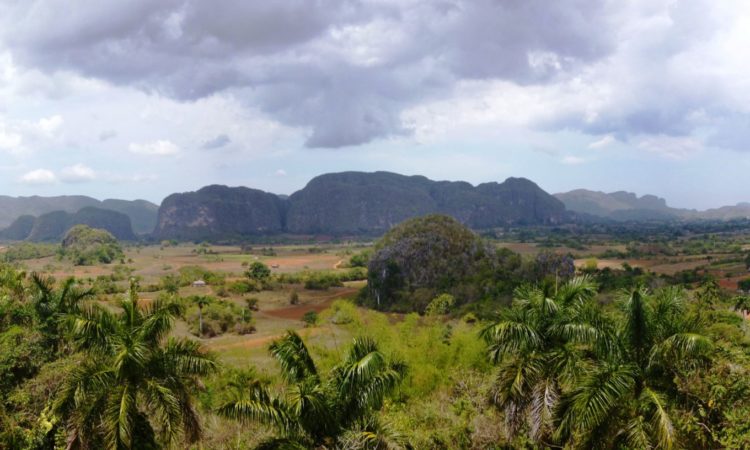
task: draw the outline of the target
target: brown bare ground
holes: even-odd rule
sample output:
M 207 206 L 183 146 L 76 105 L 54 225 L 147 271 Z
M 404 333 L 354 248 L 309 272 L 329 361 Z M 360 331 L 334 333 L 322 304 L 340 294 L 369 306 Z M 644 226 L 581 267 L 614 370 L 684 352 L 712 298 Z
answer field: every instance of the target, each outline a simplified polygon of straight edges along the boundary
M 238 348 L 248 349 L 253 348 L 258 348 L 267 345 L 276 340 L 284 336 L 285 332 L 273 335 L 261 336 L 247 335 L 247 338 L 239 341 L 223 344 L 215 344 L 207 343 L 207 347 L 214 351 L 223 351 Z M 323 329 L 319 327 L 312 328 L 305 328 L 298 331 L 299 334 L 304 338 L 319 334 Z
M 319 313 L 329 307 L 335 300 L 352 296 L 359 290 L 356 288 L 345 288 L 345 289 L 325 297 L 320 297 L 316 299 L 315 303 L 311 303 L 296 305 L 288 307 L 263 311 L 266 315 L 283 319 L 297 320 L 301 320 L 305 313 L 312 311 Z

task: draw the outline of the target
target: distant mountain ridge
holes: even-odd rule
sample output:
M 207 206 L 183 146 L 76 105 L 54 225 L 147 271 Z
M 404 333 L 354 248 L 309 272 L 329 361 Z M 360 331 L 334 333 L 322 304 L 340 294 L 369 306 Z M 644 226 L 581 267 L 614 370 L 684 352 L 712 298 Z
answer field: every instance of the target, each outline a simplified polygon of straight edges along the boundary
M 25 215 L 20 217 L 4 230 L 0 231 L 0 239 L 11 240 L 25 240 L 35 242 L 45 242 L 60 241 L 70 229 L 77 225 L 86 225 L 93 228 L 106 230 L 120 240 L 132 241 L 137 239 L 131 225 L 131 220 L 126 214 L 111 210 L 92 207 L 85 207 L 74 213 L 69 213 L 65 211 L 53 211 L 36 217 Z
M 640 197 L 633 193 L 622 191 L 607 193 L 582 189 L 578 189 L 569 192 L 553 194 L 554 196 L 563 202 L 568 210 L 575 212 L 617 221 L 654 221 L 677 220 L 726 220 L 738 218 L 750 218 L 750 203 L 745 203 L 700 211 L 692 209 L 673 208 L 668 206 L 665 199 L 652 195 L 644 195 Z
M 206 186 L 198 191 L 169 195 L 161 205 L 154 237 L 162 239 L 193 239 L 271 234 L 275 233 L 342 235 L 381 234 L 406 219 L 431 213 L 441 213 L 453 216 L 470 227 L 479 229 L 510 225 L 530 224 L 555 224 L 567 219 L 564 204 L 544 191 L 531 181 L 521 178 L 510 178 L 502 183 L 486 183 L 475 186 L 465 182 L 434 181 L 422 176 L 408 176 L 387 172 L 342 172 L 321 175 L 311 180 L 304 188 L 286 198 L 247 187 Z
M 55 211 L 64 211 L 68 213 L 76 213 L 83 208 L 92 207 L 124 213 L 130 217 L 133 229 L 136 233 L 143 234 L 151 233 L 156 225 L 158 205 L 144 200 L 132 200 L 134 201 L 111 199 L 100 201 L 92 197 L 75 195 L 73 196 L 63 196 L 43 197 L 39 196 L 21 197 L 0 196 L 0 229 L 10 226 L 15 220 L 24 215 L 37 217 Z

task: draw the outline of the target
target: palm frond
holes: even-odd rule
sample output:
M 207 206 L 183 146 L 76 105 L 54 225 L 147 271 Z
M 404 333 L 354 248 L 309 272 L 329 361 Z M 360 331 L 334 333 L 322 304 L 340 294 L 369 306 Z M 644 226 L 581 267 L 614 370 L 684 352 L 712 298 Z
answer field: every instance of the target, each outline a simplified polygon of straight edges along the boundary
M 146 400 L 146 406 L 155 413 L 155 418 L 161 429 L 161 441 L 170 447 L 177 443 L 178 437 L 182 431 L 182 413 L 179 400 L 171 388 L 155 380 L 151 379 L 144 382 L 144 396 Z
M 649 356 L 649 367 L 659 365 L 667 367 L 693 367 L 699 364 L 708 353 L 713 349 L 713 345 L 710 339 L 703 335 L 696 333 L 679 333 L 671 336 L 653 346 Z
M 132 447 L 135 422 L 137 414 L 135 393 L 130 385 L 126 384 L 122 384 L 113 391 L 109 400 L 104 421 L 108 448 L 115 450 Z
M 560 424 L 556 433 L 559 440 L 563 440 L 573 432 L 579 432 L 586 435 L 606 421 L 608 417 L 619 401 L 627 395 L 634 387 L 636 370 L 633 366 L 621 365 L 606 365 L 599 368 L 584 378 L 581 383 L 570 391 L 562 403 Z
M 512 317 L 508 317 L 486 328 L 482 331 L 482 335 L 488 344 L 490 360 L 494 363 L 498 363 L 505 355 L 512 354 L 516 354 L 523 351 L 532 351 L 542 347 L 544 340 L 536 328 L 533 323 L 529 323 L 528 318 L 525 314 L 521 313 Z
M 552 431 L 554 414 L 559 400 L 559 390 L 554 380 L 550 378 L 544 378 L 534 385 L 531 394 L 531 399 L 529 409 L 530 434 L 532 439 L 538 442 Z
M 168 369 L 168 373 L 174 376 L 197 375 L 203 376 L 208 375 L 214 372 L 219 368 L 218 363 L 214 354 L 210 352 L 203 351 L 201 343 L 187 339 L 181 339 L 170 337 L 163 349 L 162 358 L 158 359 L 166 365 Z
M 633 355 L 634 361 L 642 367 L 645 365 L 647 354 L 651 345 L 651 340 L 650 313 L 646 299 L 648 294 L 643 288 L 637 288 L 629 292 L 625 305 L 626 319 L 623 331 L 624 337 L 628 344 L 629 349 Z
M 330 395 L 324 387 L 314 377 L 310 377 L 294 385 L 287 391 L 286 400 L 286 404 L 289 409 L 290 414 L 298 418 L 303 428 L 310 434 L 314 436 L 324 436 L 331 431 L 335 424 L 334 413 L 329 402 Z
M 649 450 L 653 448 L 649 434 L 648 425 L 645 421 L 643 416 L 639 415 L 628 422 L 625 428 L 622 432 L 622 437 L 629 448 L 638 449 Z
M 106 350 L 110 344 L 111 338 L 117 334 L 118 323 L 117 317 L 104 307 L 98 304 L 94 304 L 80 311 L 77 315 L 69 316 L 69 320 L 72 324 L 72 334 L 78 348 L 86 350 L 91 349 Z
M 504 411 L 506 433 L 511 437 L 515 436 L 526 419 L 527 410 L 532 398 L 533 387 L 537 385 L 544 375 L 547 362 L 543 356 L 535 353 L 518 355 L 506 358 L 500 365 L 490 393 L 490 399 L 493 404 Z
M 393 427 L 390 423 L 384 422 L 375 417 L 369 417 L 368 419 L 348 430 L 339 437 L 337 441 L 337 448 L 351 450 L 400 450 L 409 448 L 407 438 Z
M 280 400 L 272 396 L 261 383 L 256 381 L 250 388 L 249 396 L 245 398 L 235 399 L 225 403 L 216 410 L 221 416 L 236 420 L 245 421 L 251 421 L 263 423 L 274 426 L 280 431 L 285 434 L 292 434 L 296 430 L 297 422 L 289 411 L 289 407 Z
M 666 403 L 663 397 L 659 394 L 646 386 L 642 391 L 640 399 L 644 406 L 646 406 L 646 412 L 650 417 L 649 423 L 657 440 L 659 448 L 668 450 L 674 447 L 676 438 L 676 433 L 671 419 L 665 407 Z
M 317 369 L 307 348 L 299 335 L 295 332 L 290 330 L 282 339 L 273 342 L 269 348 L 271 355 L 280 363 L 283 375 L 286 380 L 292 382 L 297 382 L 309 376 L 317 376 Z
M 147 307 L 144 315 L 144 319 L 140 327 L 140 332 L 145 340 L 152 342 L 157 342 L 169 334 L 173 328 L 176 317 L 180 315 L 182 308 L 177 302 L 166 302 L 156 299 L 152 304 Z
M 569 306 L 586 302 L 592 299 L 598 293 L 598 287 L 595 281 L 588 275 L 575 277 L 563 284 L 555 297 L 565 306 Z

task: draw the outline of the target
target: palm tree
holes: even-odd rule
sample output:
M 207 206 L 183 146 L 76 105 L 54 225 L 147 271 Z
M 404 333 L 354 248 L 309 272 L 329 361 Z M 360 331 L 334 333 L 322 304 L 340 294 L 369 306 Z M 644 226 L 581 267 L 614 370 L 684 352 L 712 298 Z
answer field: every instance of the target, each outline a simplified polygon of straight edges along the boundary
M 705 362 L 707 353 L 711 346 L 709 339 L 699 333 L 700 323 L 695 317 L 687 314 L 684 291 L 675 287 L 659 290 L 653 295 L 641 288 L 629 291 L 623 301 L 624 319 L 617 335 L 617 351 L 597 354 L 598 364 L 580 379 L 573 388 L 560 399 L 558 427 L 554 436 L 561 442 L 573 441 L 575 445 L 610 447 L 625 445 L 629 448 L 674 448 L 676 441 L 675 431 L 670 415 L 667 400 L 674 389 L 674 379 L 682 369 L 694 367 Z
M 381 409 L 387 396 L 397 388 L 406 373 L 405 365 L 397 361 L 389 360 L 378 348 L 374 341 L 368 338 L 357 338 L 343 361 L 333 369 L 326 379 L 322 378 L 302 339 L 294 331 L 289 331 L 285 337 L 270 345 L 270 353 L 280 363 L 283 380 L 289 385 L 284 396 L 275 396 L 260 382 L 254 379 L 246 384 L 245 389 L 233 392 L 232 399 L 221 406 L 218 411 L 222 416 L 245 421 L 254 421 L 274 426 L 278 433 L 278 437 L 265 444 L 261 448 L 312 448 L 335 445 L 341 441 L 361 442 L 368 448 L 386 448 L 384 443 L 398 444 L 399 439 L 377 420 L 375 413 Z
M 198 342 L 169 337 L 175 318 L 180 312 L 179 304 L 158 300 L 144 305 L 138 298 L 136 282 L 131 281 L 129 297 L 119 302 L 120 312 L 116 314 L 103 306 L 95 304 L 83 309 L 74 317 L 72 334 L 75 346 L 82 354 L 80 364 L 66 375 L 62 386 L 54 402 L 54 411 L 61 418 L 68 433 L 68 448 L 92 449 L 96 448 L 123 449 L 173 447 L 183 437 L 186 442 L 196 442 L 201 434 L 199 416 L 193 405 L 193 394 L 199 387 L 199 377 L 215 372 L 217 364 L 213 356 L 202 351 Z
M 488 345 L 490 360 L 500 366 L 492 392 L 492 402 L 504 412 L 506 433 L 512 438 L 518 435 L 525 423 L 532 439 L 541 444 L 547 443 L 554 429 L 555 412 L 563 389 L 571 385 L 591 363 L 588 354 L 598 349 L 605 350 L 612 346 L 614 332 L 610 324 L 602 317 L 593 301 L 597 291 L 595 283 L 587 276 L 575 277 L 557 289 L 552 286 L 524 286 L 516 290 L 512 307 L 503 311 L 497 321 L 481 332 Z
M 64 326 L 63 322 L 65 318 L 80 311 L 81 303 L 85 300 L 94 296 L 94 291 L 90 289 L 81 289 L 77 287 L 75 278 L 71 277 L 66 279 L 59 288 L 55 290 L 54 281 L 51 277 L 45 277 L 37 273 L 32 273 L 30 278 L 36 293 L 33 299 L 34 308 L 43 334 L 56 353 L 63 341 Z
M 204 307 L 212 303 L 213 299 L 208 296 L 197 295 L 192 297 L 192 301 L 197 305 L 199 314 L 199 336 L 203 338 L 203 316 L 202 312 Z

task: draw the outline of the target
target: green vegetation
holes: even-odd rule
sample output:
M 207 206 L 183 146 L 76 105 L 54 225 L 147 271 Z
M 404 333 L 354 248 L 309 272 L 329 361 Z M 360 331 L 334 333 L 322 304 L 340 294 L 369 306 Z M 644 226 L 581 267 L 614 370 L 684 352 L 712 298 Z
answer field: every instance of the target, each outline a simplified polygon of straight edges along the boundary
M 93 265 L 97 263 L 102 263 L 107 264 L 124 257 L 123 251 L 116 238 L 111 234 L 105 230 L 91 228 L 84 225 L 76 225 L 67 232 L 61 246 L 61 252 L 62 256 L 71 260 L 76 265 Z
M 25 242 L 12 245 L 0 253 L 0 262 L 10 263 L 54 256 L 59 253 L 59 246 L 54 244 L 32 243 Z
M 80 363 L 66 374 L 52 405 L 52 410 L 61 419 L 59 431 L 67 435 L 69 445 L 86 448 L 151 448 L 170 447 L 183 440 L 189 443 L 197 442 L 201 435 L 200 420 L 193 405 L 193 397 L 198 388 L 198 377 L 210 374 L 218 368 L 211 354 L 202 353 L 197 342 L 168 337 L 180 307 L 175 303 L 157 301 L 147 306 L 140 307 L 136 283 L 131 283 L 129 297 L 120 303 L 121 312 L 115 313 L 94 304 L 72 317 L 72 342 L 82 357 Z
M 241 335 L 249 334 L 255 331 L 255 323 L 253 318 L 252 311 L 249 307 L 244 308 L 228 301 L 203 295 L 195 295 L 187 298 L 184 316 L 190 331 L 195 336 L 207 338 L 218 336 L 231 331 Z
M 640 259 L 600 256 L 606 251 L 630 253 L 633 229 L 623 224 L 622 235 L 577 235 L 575 231 L 527 229 L 528 244 L 477 236 L 452 220 L 433 216 L 403 224 L 370 251 L 370 243 L 274 245 L 272 257 L 228 244 L 125 247 L 126 264 L 75 266 L 68 259 L 31 258 L 0 265 L 0 448 L 25 449 L 82 448 L 208 448 L 245 450 L 261 448 L 375 449 L 649 448 L 701 450 L 750 447 L 750 327 L 746 319 L 750 301 L 743 290 L 750 234 L 684 229 L 672 237 L 661 236 L 651 251 L 640 245 Z M 350 257 L 367 254 L 368 265 L 393 257 L 400 277 L 385 312 L 368 308 L 374 275 Z M 694 255 L 694 236 L 707 241 L 708 254 Z
M 454 293 L 459 303 L 475 300 L 480 294 L 473 289 L 477 280 L 491 273 L 493 262 L 490 249 L 478 236 L 454 219 L 447 216 L 433 215 L 406 221 L 388 232 L 376 245 L 368 267 L 368 288 L 366 304 L 379 309 L 390 309 L 423 311 L 429 301 L 440 291 Z
M 394 444 L 399 444 L 402 439 L 377 420 L 376 412 L 381 409 L 388 395 L 394 392 L 403 378 L 406 371 L 405 364 L 390 359 L 380 351 L 373 340 L 366 338 L 355 339 L 346 357 L 325 377 L 320 372 L 303 341 L 296 333 L 289 332 L 284 338 L 273 343 L 269 349 L 272 356 L 279 362 L 283 378 L 288 385 L 285 396 L 274 395 L 258 380 L 252 380 L 241 390 L 234 392 L 234 397 L 219 408 L 220 414 L 233 419 L 255 421 L 270 425 L 276 429 L 276 436 L 264 444 L 265 448 L 313 448 L 333 444 L 341 448 L 364 448 L 370 446 L 387 448 Z

